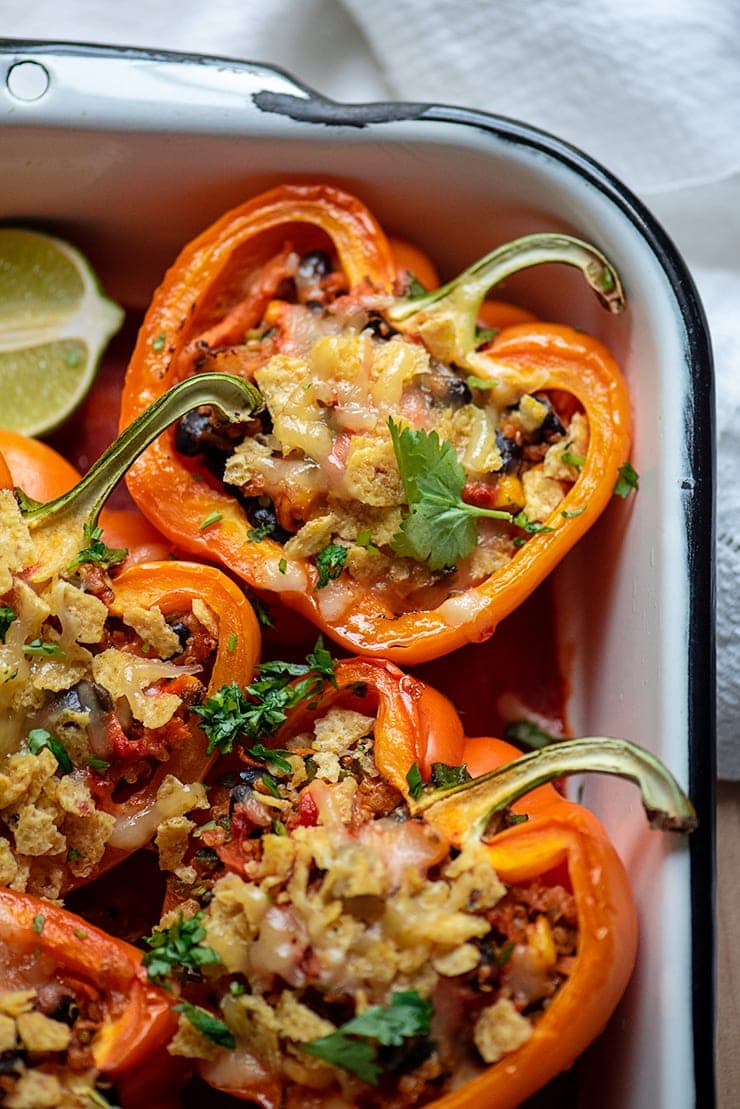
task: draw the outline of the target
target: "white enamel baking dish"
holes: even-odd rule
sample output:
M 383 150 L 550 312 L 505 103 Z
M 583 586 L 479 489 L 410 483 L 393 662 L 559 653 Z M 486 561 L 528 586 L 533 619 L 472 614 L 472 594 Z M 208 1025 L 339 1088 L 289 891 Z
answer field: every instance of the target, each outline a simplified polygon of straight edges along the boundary
M 616 180 L 574 148 L 520 123 L 458 108 L 417 104 L 342 105 L 327 101 L 273 68 L 219 59 L 77 45 L 0 41 L 0 219 L 37 224 L 69 237 L 90 254 L 109 292 L 127 306 L 142 307 L 180 246 L 225 209 L 270 185 L 289 180 L 328 179 L 360 195 L 386 226 L 425 247 L 449 275 L 507 238 L 537 230 L 565 229 L 598 245 L 618 268 L 629 296 L 629 312 L 616 319 L 603 312 L 576 276 L 561 268 L 526 276 L 526 303 L 545 319 L 567 320 L 606 341 L 625 367 L 635 405 L 634 463 L 642 478 L 639 496 L 615 505 L 556 573 L 561 643 L 572 690 L 568 713 L 575 734 L 622 734 L 658 753 L 690 792 L 700 816 L 700 829 L 687 844 L 647 830 L 635 789 L 610 779 L 590 778 L 582 796 L 607 825 L 631 874 L 640 909 L 641 941 L 638 967 L 627 994 L 604 1036 L 588 1051 L 571 1076 L 565 1104 L 604 1109 L 706 1109 L 713 1104 L 713 806 L 714 750 L 713 594 L 713 381 L 707 329 L 693 284 L 673 245 L 643 206 Z

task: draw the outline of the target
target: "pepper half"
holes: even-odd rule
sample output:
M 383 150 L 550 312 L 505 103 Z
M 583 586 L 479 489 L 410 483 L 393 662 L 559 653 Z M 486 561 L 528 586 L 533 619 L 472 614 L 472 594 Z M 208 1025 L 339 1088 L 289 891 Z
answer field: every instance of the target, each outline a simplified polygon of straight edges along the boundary
M 198 424 L 161 436 L 132 468 L 127 480 L 136 503 L 161 531 L 186 551 L 219 560 L 256 589 L 303 613 L 336 641 L 356 652 L 412 663 L 440 656 L 469 641 L 483 641 L 555 566 L 607 505 L 629 449 L 630 415 L 625 383 L 611 355 L 601 343 L 567 326 L 524 321 L 493 336 L 476 328 L 481 316 L 509 321 L 512 314 L 481 306 L 489 288 L 527 265 L 556 261 L 576 266 L 610 311 L 625 306 L 618 276 L 598 250 L 565 235 L 532 235 L 497 249 L 448 285 L 420 296 L 401 295 L 393 252 L 374 217 L 353 197 L 328 185 L 285 185 L 235 208 L 185 247 L 153 298 L 129 366 L 122 401 L 123 427 L 174 382 L 214 367 L 257 382 L 266 395 L 268 412 L 234 438 L 221 436 L 206 411 Z M 477 514 L 487 535 L 452 558 L 433 549 L 449 520 L 430 527 L 432 551 L 420 554 L 398 540 L 404 502 L 413 516 L 413 490 L 399 478 L 386 425 L 388 413 L 409 428 L 425 434 L 432 412 L 467 463 L 460 502 L 452 497 L 457 528 Z M 404 379 L 400 407 L 386 404 L 386 393 Z M 204 534 L 200 521 L 216 513 L 220 522 Z M 365 401 L 377 385 L 371 425 Z M 577 430 L 583 454 L 568 439 Z M 155 496 L 162 486 L 171 490 L 167 500 Z M 560 454 L 543 459 L 552 443 Z M 343 482 L 339 505 L 333 492 Z
M 6 532 L 0 550 L 0 665 L 3 675 L 0 697 L 0 730 L 3 740 L 0 866 L 5 884 L 53 898 L 93 879 L 150 840 L 160 825 L 205 801 L 201 782 L 213 760 L 191 705 L 228 681 L 249 679 L 259 655 L 260 635 L 253 608 L 241 588 L 215 567 L 174 561 L 133 563 L 125 549 L 111 549 L 101 540 L 99 523 L 103 501 L 141 445 L 187 405 L 191 386 L 163 399 L 70 490 L 75 472 L 45 446 L 15 437 L 2 439 L 8 455 L 0 479 L 0 506 Z M 196 384 L 198 397 L 241 411 L 250 391 L 228 381 L 203 380 Z M 123 541 L 143 535 L 136 512 L 115 518 Z M 39 494 L 59 494 L 45 505 L 13 489 L 18 477 Z M 115 564 L 126 560 L 126 569 L 116 574 Z
M 604 738 L 568 741 L 525 757 L 495 738 L 466 739 L 450 702 L 388 662 L 352 658 L 335 664 L 333 680 L 294 709 L 258 759 L 273 774 L 268 787 L 248 756 L 231 786 L 231 842 L 217 829 L 201 831 L 198 843 L 212 845 L 228 872 L 212 884 L 200 921 L 211 957 L 196 997 L 221 1009 L 222 1047 L 204 1044 L 199 1073 L 218 1089 L 265 1106 L 300 1106 L 309 1086 L 317 1107 L 336 1093 L 331 1070 L 298 1062 L 304 1053 L 330 1064 L 345 1099 L 370 1107 L 388 1104 L 402 1075 L 408 1105 L 432 1104 L 445 1109 L 512 1109 L 571 1063 L 605 1027 L 632 973 L 637 943 L 636 912 L 625 869 L 600 822 L 581 806 L 564 799 L 548 781 L 589 769 L 628 777 L 639 784 L 653 825 L 688 832 L 695 826 L 694 810 L 669 773 L 652 756 L 624 741 Z M 463 1061 L 464 1085 L 443 1064 L 461 1038 L 473 1037 L 483 1059 Z M 430 1019 L 419 1017 L 440 989 L 439 1020 L 430 1035 L 447 1039 L 440 1066 L 429 1043 Z M 477 911 L 489 927 L 520 938 L 504 943 L 470 920 Z M 368 759 L 367 728 L 373 731 L 372 756 L 380 778 L 356 768 Z M 396 1002 L 403 1011 L 405 1034 L 393 1033 Z M 176 1054 L 188 1055 L 193 1034 L 171 1046 Z M 461 1027 L 443 1032 L 451 1012 L 457 1012 Z M 562 955 L 555 950 L 555 933 L 567 934 Z M 403 867 L 413 875 L 413 895 L 404 887 Z M 506 888 L 492 894 L 488 884 L 497 876 Z M 455 880 L 471 881 L 462 897 Z M 315 763 L 313 780 L 300 770 Z M 436 983 L 428 977 L 430 964 L 439 972 Z M 428 779 L 455 783 L 434 788 Z M 422 949 L 423 966 L 412 960 Z
M 141 965 L 142 952 L 110 936 L 54 903 L 0 888 L 1 966 L 3 1053 L 3 1104 L 44 1105 L 88 1104 L 107 1105 L 114 1085 L 123 1107 L 171 1105 L 171 1088 L 176 1071 L 164 1048 L 176 1024 L 170 995 L 149 981 Z

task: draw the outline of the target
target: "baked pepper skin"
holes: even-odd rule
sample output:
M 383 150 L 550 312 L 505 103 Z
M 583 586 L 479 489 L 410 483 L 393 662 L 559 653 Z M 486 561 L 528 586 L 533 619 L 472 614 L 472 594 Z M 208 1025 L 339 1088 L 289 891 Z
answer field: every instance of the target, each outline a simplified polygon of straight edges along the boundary
M 629 981 L 635 963 L 638 934 L 636 907 L 624 866 L 598 819 L 583 807 L 564 799 L 552 785 L 543 785 L 511 806 L 514 813 L 528 816 L 526 821 L 497 834 L 487 845 L 491 865 L 505 884 L 525 884 L 565 865 L 577 906 L 579 926 L 578 952 L 568 978 L 535 1025 L 531 1038 L 479 1077 L 433 1104 L 445 1109 L 514 1109 L 563 1070 L 568 1069 L 605 1027 Z M 520 751 L 495 738 L 476 738 L 465 741 L 462 760 L 475 778 L 520 756 Z M 467 829 L 461 809 L 460 820 L 448 819 L 436 826 L 446 831 L 453 843 L 463 843 Z
M 13 955 L 13 962 L 30 959 L 35 951 L 51 969 L 49 974 L 74 988 L 75 984 L 94 988 L 100 994 L 101 1022 L 94 1039 L 93 1050 L 95 1065 L 101 1077 L 115 1082 L 127 1109 L 143 1105 L 162 1107 L 172 1104 L 162 1077 L 174 1075 L 173 1063 L 164 1050 L 178 1023 L 172 1009 L 173 999 L 167 992 L 150 982 L 141 964 L 142 953 L 132 946 L 110 936 L 54 903 L 3 888 L 0 892 L 0 931 L 4 948 Z M 10 960 L 4 959 L 0 977 L 3 989 L 18 989 Z
M 603 1030 L 624 991 L 634 967 L 637 944 L 637 913 L 625 868 L 598 819 L 588 810 L 563 798 L 551 784 L 536 787 L 509 807 L 515 814 L 527 818 L 484 840 L 492 867 L 506 885 L 553 881 L 570 886 L 576 902 L 579 932 L 578 949 L 570 975 L 539 1018 L 528 1041 L 462 1087 L 429 1104 L 444 1109 L 512 1109 L 568 1067 Z M 432 762 L 466 766 L 474 778 L 520 758 L 521 752 L 497 738 L 466 738 L 453 704 L 431 687 L 401 671 L 392 663 L 371 659 L 354 658 L 340 661 L 335 668 L 337 688 L 327 688 L 318 705 L 296 707 L 274 740 L 276 746 L 309 729 L 314 719 L 336 703 L 363 711 L 376 708 L 374 759 L 383 776 L 407 798 L 414 814 L 407 775 L 414 763 L 428 780 Z M 472 835 L 465 790 L 460 789 L 458 804 L 439 806 L 445 811 L 437 816 L 434 803 L 419 814 L 458 848 Z M 244 1101 L 254 1097 L 255 1089 L 228 1088 L 228 1092 Z M 365 687 L 365 696 L 356 700 L 357 685 Z
M 222 562 L 256 589 L 297 610 L 351 652 L 387 658 L 409 665 L 439 657 L 466 643 L 486 640 L 500 621 L 527 597 L 595 520 L 610 499 L 618 471 L 628 456 L 630 433 L 629 401 L 620 370 L 602 344 L 568 327 L 526 322 L 508 326 L 512 318 L 521 320 L 523 314 L 494 309 L 490 318 L 506 322 L 493 344 L 466 362 L 447 358 L 481 376 L 499 377 L 527 389 L 564 391 L 577 398 L 588 416 L 591 438 L 587 459 L 577 479 L 542 531 L 529 536 L 505 567 L 434 609 L 396 614 L 376 591 L 365 590 L 342 617 L 322 616 L 315 568 L 308 558 L 291 558 L 287 575 L 278 571 L 283 546 L 271 538 L 248 542 L 249 521 L 236 499 L 207 480 L 192 481 L 192 464 L 176 453 L 172 431 L 161 436 L 130 470 L 127 480 L 134 500 L 164 534 L 185 551 Z M 332 239 L 352 291 L 366 284 L 392 295 L 398 272 L 388 241 L 372 215 L 353 197 L 327 185 L 285 185 L 266 193 L 231 211 L 186 246 L 157 291 L 145 319 L 128 370 L 122 401 L 121 424 L 123 428 L 170 385 L 193 372 L 200 339 L 213 348 L 241 342 L 246 330 L 258 323 L 271 294 L 258 279 L 248 280 L 289 239 L 297 251 Z M 403 303 L 402 312 L 388 317 L 411 337 L 429 335 L 429 311 L 409 314 L 410 300 Z M 218 512 L 217 525 L 203 529 L 202 523 Z M 158 501 L 155 490 L 166 487 L 169 497 Z
M 240 588 L 217 568 L 203 564 L 174 562 L 139 563 L 123 571 L 113 582 L 114 599 L 109 608 L 114 616 L 133 603 L 148 608 L 157 605 L 165 615 L 189 610 L 194 600 L 203 601 L 218 619 L 218 644 L 206 696 L 226 683 L 250 681 L 261 650 L 259 626 L 252 606 Z M 159 821 L 155 805 L 158 786 L 165 774 L 173 775 L 186 785 L 203 780 L 217 755 L 207 753 L 206 739 L 192 717 L 189 739 L 173 747 L 166 764 L 123 802 L 116 802 L 112 795 L 120 777 L 109 772 L 94 776 L 94 789 L 101 808 L 118 817 L 113 837 L 95 873 L 84 881 L 89 881 L 112 867 L 150 840 Z M 123 839 L 125 847 L 114 846 Z

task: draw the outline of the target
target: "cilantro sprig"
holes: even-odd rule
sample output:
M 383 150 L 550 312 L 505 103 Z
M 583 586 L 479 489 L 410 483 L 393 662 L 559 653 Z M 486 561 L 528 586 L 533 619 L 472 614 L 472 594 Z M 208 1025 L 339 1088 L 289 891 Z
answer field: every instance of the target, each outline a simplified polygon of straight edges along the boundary
M 372 1006 L 343 1025 L 333 1033 L 301 1045 L 302 1050 L 333 1065 L 350 1072 L 371 1085 L 377 1085 L 382 1071 L 382 1060 L 379 1056 L 381 1047 L 400 1047 L 406 1039 L 429 1035 L 433 1011 L 432 1003 L 413 990 L 394 992 L 390 1006 Z
M 62 774 L 70 774 L 73 769 L 73 764 L 63 744 L 45 729 L 41 728 L 30 729 L 26 740 L 29 753 L 37 756 L 43 749 L 48 748 L 55 757 Z
M 619 468 L 618 477 L 613 490 L 614 495 L 624 499 L 632 492 L 639 490 L 639 475 L 630 462 L 626 462 Z
M 12 607 L 4 604 L 0 606 L 0 643 L 5 643 L 6 634 L 13 622 L 17 619 L 17 615 Z
M 83 526 L 83 536 L 87 545 L 77 554 L 67 568 L 69 573 L 82 564 L 91 563 L 102 566 L 106 568 L 123 562 L 128 554 L 128 549 L 108 547 L 102 540 L 103 531 L 101 527 L 88 522 Z
M 390 418 L 388 424 L 409 510 L 391 544 L 396 553 L 428 564 L 432 570 L 441 570 L 454 565 L 473 551 L 478 539 L 477 518 L 484 517 L 513 522 L 512 514 L 503 510 L 488 509 L 466 503 L 462 498 L 466 475 L 451 443 L 440 439 L 436 431 L 414 430 L 396 423 Z
M 217 1045 L 232 1051 L 236 1045 L 236 1039 L 225 1023 L 207 1010 L 183 1000 L 174 1007 L 174 1011 L 183 1013 L 190 1024 L 206 1038 Z
M 259 665 L 257 678 L 243 689 L 235 681 L 225 685 L 194 710 L 201 718 L 201 726 L 208 740 L 208 755 L 217 750 L 222 754 L 229 753 L 238 739 L 256 740 L 274 734 L 287 718 L 288 710 L 302 701 L 310 699 L 320 694 L 327 683 L 335 685 L 334 660 L 319 638 L 312 652 L 307 655 L 305 663 L 293 663 L 282 661 L 271 661 Z M 279 767 L 284 752 L 269 752 L 269 757 L 257 755 Z
M 319 576 L 315 586 L 315 590 L 321 589 L 327 586 L 330 580 L 336 580 L 342 573 L 348 554 L 348 548 L 340 544 L 330 543 L 317 553 L 315 557 L 316 568 Z
M 220 959 L 215 950 L 201 943 L 206 936 L 206 931 L 202 926 L 203 912 L 199 911 L 192 918 L 184 919 L 181 912 L 177 920 L 167 929 L 156 930 L 144 939 L 150 949 L 142 958 L 142 965 L 146 967 L 149 979 L 160 985 L 166 985 L 174 977 L 182 977 L 188 971 L 199 971 L 202 967 L 219 963 Z

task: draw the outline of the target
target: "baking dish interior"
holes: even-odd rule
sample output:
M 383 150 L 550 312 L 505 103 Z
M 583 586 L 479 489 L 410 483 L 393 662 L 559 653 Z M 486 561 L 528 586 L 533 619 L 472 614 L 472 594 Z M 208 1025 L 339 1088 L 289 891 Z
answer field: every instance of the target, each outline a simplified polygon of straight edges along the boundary
M 568 709 L 573 734 L 625 736 L 653 750 L 686 786 L 692 780 L 708 805 L 713 754 L 710 640 L 711 574 L 706 520 L 711 522 L 710 364 L 700 310 L 672 249 L 628 194 L 574 151 L 525 128 L 460 110 L 375 111 L 362 126 L 357 114 L 327 116 L 320 103 L 311 117 L 310 96 L 281 75 L 258 67 L 227 67 L 221 86 L 212 67 L 186 60 L 48 50 L 33 53 L 51 73 L 49 92 L 37 105 L 11 103 L 6 91 L 0 150 L 2 219 L 34 224 L 64 234 L 89 254 L 109 292 L 127 307 L 141 310 L 181 245 L 229 207 L 281 181 L 332 181 L 365 200 L 387 230 L 405 236 L 430 253 L 446 278 L 505 240 L 534 231 L 565 230 L 600 247 L 620 271 L 630 305 L 623 317 L 608 316 L 574 271 L 550 265 L 514 278 L 498 294 L 533 310 L 543 319 L 570 323 L 606 341 L 625 369 L 633 399 L 635 467 L 641 476 L 638 496 L 617 501 L 555 573 L 561 653 L 571 692 Z M 710 1006 L 707 953 L 697 954 L 698 936 L 711 952 L 710 890 L 697 888 L 697 870 L 712 870 L 706 842 L 700 862 L 685 843 L 647 830 L 636 789 L 593 777 L 583 785 L 583 799 L 605 822 L 629 870 L 639 905 L 641 934 L 639 964 L 630 988 L 606 1034 L 586 1055 L 576 1072 L 579 1104 L 624 1109 L 691 1106 L 710 1080 L 706 1028 L 698 1042 L 696 989 Z M 6 47 L 6 68 L 19 56 Z M 81 74 L 86 59 L 98 69 Z M 96 101 L 88 95 L 104 79 Z M 706 608 L 706 627 L 696 622 Z

